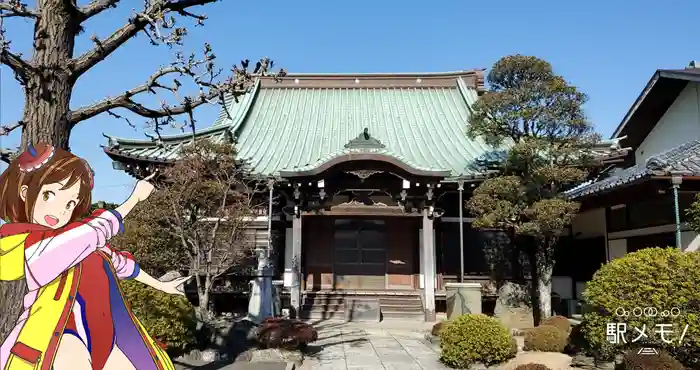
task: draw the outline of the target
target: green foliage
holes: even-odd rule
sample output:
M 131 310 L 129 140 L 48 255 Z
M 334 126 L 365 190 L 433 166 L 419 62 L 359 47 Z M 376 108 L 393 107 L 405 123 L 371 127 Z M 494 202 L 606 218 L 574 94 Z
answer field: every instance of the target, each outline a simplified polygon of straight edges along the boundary
M 648 337 L 636 342 L 637 346 L 646 345 L 667 349 L 688 366 L 699 363 L 700 353 L 700 290 L 696 287 L 700 286 L 700 252 L 682 252 L 675 248 L 650 248 L 634 252 L 603 265 L 588 284 L 584 296 L 590 312 L 584 313 L 581 328 L 591 353 L 600 359 L 609 359 L 629 346 L 638 333 L 633 328 L 644 329 Z M 609 323 L 625 324 L 627 328 L 627 343 L 612 344 L 607 341 L 606 328 Z M 659 328 L 656 324 L 672 324 L 673 333 L 667 333 L 666 338 L 672 343 L 665 343 L 657 332 Z M 659 311 L 656 316 L 642 314 L 638 316 L 632 313 L 634 308 L 648 308 Z M 615 314 L 619 308 L 630 312 L 629 316 L 619 316 Z M 672 308 L 679 310 L 679 316 L 674 318 L 668 316 Z M 679 345 L 679 338 L 687 323 L 688 329 L 683 340 Z M 661 315 L 666 310 L 666 316 Z
M 687 223 L 695 232 L 700 233 L 700 194 L 695 194 L 695 201 L 691 205 L 686 211 L 686 214 L 688 217 Z
M 566 347 L 568 340 L 568 334 L 557 327 L 550 325 L 540 325 L 540 326 L 527 330 L 524 342 L 524 350 L 529 351 L 556 352 L 563 352 Z
M 684 370 L 685 368 L 679 361 L 674 358 L 666 351 L 660 351 L 658 355 L 638 354 L 638 349 L 633 349 L 625 352 L 623 356 L 622 366 L 620 366 L 621 370 Z
M 160 217 L 163 205 L 162 195 L 157 192 L 142 204 L 138 205 L 130 214 L 128 219 L 125 223 L 125 231 L 111 240 L 112 246 L 120 250 L 129 251 L 139 263 L 141 267 L 157 276 L 161 276 L 171 270 L 180 270 L 187 266 L 189 261 L 186 250 L 179 239 L 171 232 L 168 223 Z
M 507 329 L 494 318 L 479 314 L 467 314 L 459 317 L 440 332 L 441 361 L 450 366 L 457 368 L 467 368 L 477 361 L 487 365 L 504 362 L 515 356 L 512 345 L 514 340 Z
M 511 55 L 497 61 L 487 76 L 490 89 L 474 105 L 467 132 L 471 138 L 481 137 L 489 144 L 505 153 L 501 160 L 483 165 L 500 171 L 500 176 L 486 180 L 474 191 L 474 195 L 466 202 L 466 206 L 475 217 L 474 227 L 504 229 L 514 234 L 534 237 L 536 244 L 528 252 L 534 263 L 531 267 L 534 276 L 545 282 L 549 282 L 554 262 L 553 247 L 564 229 L 570 224 L 579 208 L 579 204 L 563 197 L 562 192 L 586 178 L 592 167 L 597 165 L 590 149 L 600 140 L 582 109 L 588 97 L 554 73 L 549 62 L 531 56 Z M 540 295 L 546 301 L 551 287 L 543 283 Z M 546 317 L 551 313 L 539 306 L 541 316 Z
M 542 320 L 541 325 L 550 325 L 558 328 L 565 333 L 569 333 L 572 327 L 571 323 L 567 317 L 556 315 L 558 316 L 553 316 Z
M 130 304 L 134 314 L 144 326 L 150 335 L 167 345 L 167 352 L 173 356 L 185 352 L 195 344 L 195 335 L 196 321 L 194 309 L 184 297 L 164 293 L 136 281 L 120 281 L 121 285 L 125 294 L 126 301 Z
M 534 363 L 527 363 L 529 364 L 525 364 L 519 365 L 512 370 L 553 370 L 546 366 L 546 365 Z
M 441 321 L 435 324 L 434 324 L 431 330 L 431 334 L 434 336 L 439 336 L 442 331 L 450 324 L 450 321 Z

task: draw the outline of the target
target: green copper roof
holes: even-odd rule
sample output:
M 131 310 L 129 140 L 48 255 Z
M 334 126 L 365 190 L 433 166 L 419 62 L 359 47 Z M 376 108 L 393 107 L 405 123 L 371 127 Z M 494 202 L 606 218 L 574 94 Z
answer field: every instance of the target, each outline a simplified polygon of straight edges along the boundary
M 313 169 L 338 156 L 360 152 L 386 155 L 418 170 L 444 172 L 448 178 L 481 176 L 481 172 L 475 164 L 476 160 L 491 159 L 492 151 L 481 139 L 471 140 L 465 134 L 471 113 L 470 108 L 478 96 L 475 90 L 466 86 L 461 78 L 456 78 L 453 86 L 439 87 L 333 88 L 255 87 L 253 92 L 237 103 L 228 101 L 228 113 L 222 111 L 214 125 L 200 132 L 199 136 L 208 136 L 221 141 L 228 135 L 236 140 L 240 159 L 247 161 L 254 173 L 262 175 L 277 175 L 281 172 L 302 171 Z M 164 160 L 176 158 L 178 149 L 191 141 L 191 135 L 179 135 L 164 138 L 159 144 L 152 141 L 110 138 L 110 147 L 105 149 L 108 153 Z M 357 145 L 365 129 L 376 145 L 372 147 Z

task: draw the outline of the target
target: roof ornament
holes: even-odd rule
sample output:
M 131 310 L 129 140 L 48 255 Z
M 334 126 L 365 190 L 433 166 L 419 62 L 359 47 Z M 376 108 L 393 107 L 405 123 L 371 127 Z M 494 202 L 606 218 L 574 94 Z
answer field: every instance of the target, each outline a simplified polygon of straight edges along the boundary
M 363 132 L 361 133 L 355 138 L 349 141 L 344 147 L 348 149 L 380 149 L 385 148 L 385 145 L 375 138 L 370 135 L 368 128 L 364 128 Z

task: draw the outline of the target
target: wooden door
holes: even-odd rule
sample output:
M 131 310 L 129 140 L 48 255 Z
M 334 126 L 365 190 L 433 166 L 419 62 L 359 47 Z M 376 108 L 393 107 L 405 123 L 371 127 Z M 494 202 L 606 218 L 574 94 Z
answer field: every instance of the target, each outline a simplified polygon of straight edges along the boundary
M 415 264 L 414 257 L 418 247 L 417 222 L 412 218 L 395 217 L 388 220 L 387 247 L 387 288 L 392 289 L 404 289 L 406 290 L 415 289 L 413 273 Z
M 322 216 L 305 216 L 303 223 L 304 233 L 302 240 L 303 245 L 302 250 L 305 262 L 305 285 L 307 290 L 333 290 L 333 269 L 334 259 L 333 236 L 333 218 Z
M 334 225 L 334 250 L 335 262 L 334 267 L 335 289 L 340 290 L 384 290 L 386 286 L 386 240 L 387 228 L 384 220 L 371 220 L 356 218 L 348 218 L 346 219 L 336 219 Z

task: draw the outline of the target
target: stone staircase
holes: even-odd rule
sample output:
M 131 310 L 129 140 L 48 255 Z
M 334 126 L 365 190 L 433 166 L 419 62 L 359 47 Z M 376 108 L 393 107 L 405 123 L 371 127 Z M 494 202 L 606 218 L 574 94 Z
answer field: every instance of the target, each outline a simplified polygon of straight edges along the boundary
M 354 297 L 370 299 L 379 298 L 382 320 L 393 319 L 423 320 L 424 316 L 423 307 L 420 292 L 416 291 L 309 291 L 303 293 L 302 307 L 300 317 L 306 319 L 339 320 L 344 320 L 345 302 L 346 298 Z

